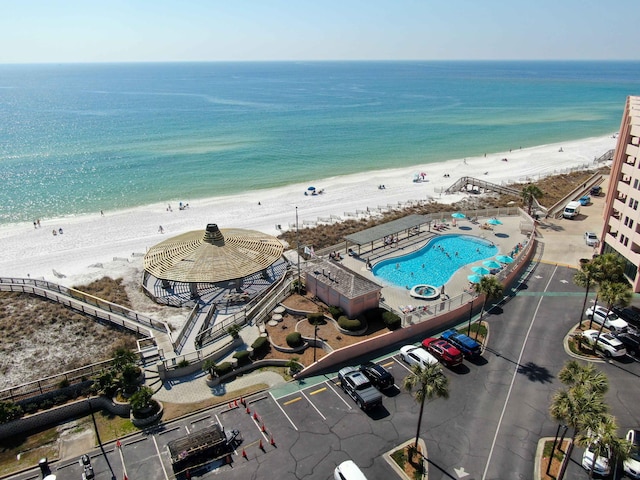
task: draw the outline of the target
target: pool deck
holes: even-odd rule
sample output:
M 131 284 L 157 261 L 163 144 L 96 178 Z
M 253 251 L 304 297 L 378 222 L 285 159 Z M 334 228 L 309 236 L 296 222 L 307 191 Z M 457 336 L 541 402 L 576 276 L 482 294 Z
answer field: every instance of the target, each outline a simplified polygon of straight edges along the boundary
M 450 220 L 448 228 L 439 232 L 430 232 L 424 231 L 407 239 L 403 239 L 398 242 L 397 247 L 377 248 L 373 252 L 365 251 L 358 257 L 345 256 L 341 262 L 344 266 L 377 283 L 383 285 L 382 294 L 384 303 L 397 310 L 401 306 L 411 305 L 415 307 L 430 306 L 438 304 L 441 300 L 424 300 L 411 297 L 408 289 L 391 286 L 386 286 L 366 268 L 367 257 L 373 265 L 380 261 L 405 255 L 421 248 L 431 239 L 439 235 L 456 234 L 470 235 L 482 238 L 492 242 L 498 247 L 498 255 L 508 255 L 518 243 L 524 243 L 528 238 L 526 234 L 521 233 L 520 226 L 524 219 L 519 216 L 498 217 L 502 225 L 492 226 L 493 230 L 488 230 L 481 227 L 487 219 L 480 218 L 478 223 L 472 223 L 467 220 L 459 220 L 455 227 Z M 445 294 L 451 298 L 458 296 L 468 289 L 469 283 L 467 277 L 473 273 L 470 268 L 477 265 L 482 266 L 482 262 L 495 257 L 490 257 L 470 264 L 457 270 L 445 285 Z M 437 268 L 436 264 L 426 268 Z

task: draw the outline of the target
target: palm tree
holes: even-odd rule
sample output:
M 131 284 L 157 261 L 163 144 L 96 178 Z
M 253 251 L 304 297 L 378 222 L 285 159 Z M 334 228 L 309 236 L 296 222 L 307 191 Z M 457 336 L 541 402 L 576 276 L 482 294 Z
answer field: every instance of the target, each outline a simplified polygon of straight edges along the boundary
M 495 276 L 491 275 L 486 275 L 481 278 L 479 283 L 476 286 L 476 292 L 480 293 L 485 295 L 481 312 L 480 319 L 481 323 L 485 310 L 486 304 L 489 299 L 497 298 L 501 296 L 503 292 L 503 286 L 501 282 Z
M 423 369 L 420 365 L 414 365 L 411 372 L 403 381 L 403 389 L 410 391 L 417 386 L 418 388 L 414 396 L 415 400 L 420 403 L 420 409 L 416 434 L 414 449 L 417 449 L 422 419 L 424 408 L 425 400 L 435 398 L 448 398 L 449 394 L 448 385 L 448 378 L 444 375 L 439 363 L 426 365 Z
M 530 184 L 524 187 L 521 192 L 521 196 L 528 209 L 528 214 L 531 215 L 532 208 L 534 200 L 540 198 L 544 195 L 542 191 L 536 185 Z
M 594 344 L 594 349 L 601 334 L 605 324 L 608 320 L 609 314 L 614 305 L 623 307 L 630 304 L 632 297 L 632 293 L 631 288 L 627 282 L 614 281 L 610 281 L 602 281 L 599 286 L 598 295 L 607 305 L 607 313 L 599 329 L 598 335 Z
M 598 266 L 593 262 L 589 262 L 581 265 L 580 270 L 574 275 L 573 280 L 576 285 L 586 289 L 582 309 L 580 313 L 580 324 L 581 322 L 583 313 L 586 309 L 586 304 L 590 289 L 591 288 L 596 286 L 598 274 L 597 270 Z
M 549 410 L 552 417 L 557 421 L 565 424 L 573 428 L 573 439 L 583 430 L 585 425 L 592 423 L 593 419 L 598 417 L 605 413 L 607 408 L 602 395 L 587 388 L 583 385 L 577 385 L 571 388 L 558 390 L 554 395 Z
M 127 348 L 123 347 L 119 347 L 114 350 L 112 354 L 113 358 L 112 364 L 115 370 L 119 372 L 123 371 L 127 365 L 135 364 L 139 358 L 137 354 L 133 351 Z
M 618 428 L 614 417 L 608 414 L 604 414 L 593 418 L 588 422 L 584 433 L 576 437 L 576 444 L 585 448 L 590 445 L 593 453 L 593 458 L 589 473 L 589 478 L 593 478 L 593 472 L 598 456 L 607 458 L 611 465 L 612 460 L 619 461 L 624 461 L 630 455 L 631 446 L 629 442 L 618 437 L 617 432 Z
M 579 385 L 583 386 L 593 392 L 603 395 L 607 393 L 609 387 L 608 383 L 608 379 L 604 373 L 599 370 L 591 363 L 584 365 L 575 360 L 572 360 L 567 362 L 561 371 L 559 372 L 558 377 L 561 382 L 569 387 L 573 387 Z

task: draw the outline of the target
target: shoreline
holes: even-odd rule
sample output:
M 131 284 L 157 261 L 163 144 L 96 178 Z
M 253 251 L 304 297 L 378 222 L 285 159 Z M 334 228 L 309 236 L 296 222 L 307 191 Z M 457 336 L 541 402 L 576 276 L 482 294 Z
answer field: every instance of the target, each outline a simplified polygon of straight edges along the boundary
M 317 221 L 318 217 L 343 216 L 347 213 L 414 200 L 432 199 L 448 204 L 461 200 L 466 194 L 443 195 L 439 193 L 463 176 L 476 177 L 500 184 L 519 183 L 578 167 L 591 167 L 595 158 L 614 148 L 616 143 L 615 135 L 609 135 L 478 156 L 427 164 L 332 177 L 314 183 L 300 184 L 191 201 L 187 197 L 182 201 L 190 204 L 189 208 L 180 211 L 177 203 L 171 203 L 172 211 L 168 211 L 168 203 L 158 203 L 129 209 L 89 214 L 42 220 L 40 229 L 27 222 L 0 226 L 0 237 L 3 247 L 0 257 L 0 275 L 7 277 L 24 277 L 41 278 L 68 286 L 84 283 L 106 276 L 122 276 L 136 265 L 130 259 L 141 257 L 151 246 L 172 236 L 192 230 L 204 230 L 207 223 L 216 223 L 221 228 L 247 228 L 277 236 L 276 224 L 286 229 L 295 224 L 297 207 L 299 225 Z M 322 195 L 304 195 L 309 184 L 324 190 Z M 425 182 L 413 183 L 414 174 L 426 172 Z M 63 228 L 64 234 L 53 236 L 51 231 Z M 378 185 L 385 185 L 385 189 L 379 190 Z M 161 225 L 164 233 L 158 232 Z

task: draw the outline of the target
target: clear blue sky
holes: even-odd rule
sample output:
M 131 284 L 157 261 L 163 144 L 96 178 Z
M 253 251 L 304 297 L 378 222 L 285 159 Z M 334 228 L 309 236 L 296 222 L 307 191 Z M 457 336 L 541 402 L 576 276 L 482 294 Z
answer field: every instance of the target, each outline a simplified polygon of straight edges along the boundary
M 619 59 L 640 60 L 640 34 L 638 28 L 638 0 L 510 0 L 181 0 L 0 0 L 0 63 L 77 62 L 293 60 L 520 59 Z

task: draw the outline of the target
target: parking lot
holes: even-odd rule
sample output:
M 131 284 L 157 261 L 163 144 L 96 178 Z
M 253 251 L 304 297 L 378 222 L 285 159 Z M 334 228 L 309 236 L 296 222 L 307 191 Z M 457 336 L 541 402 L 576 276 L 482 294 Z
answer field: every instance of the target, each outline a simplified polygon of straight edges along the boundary
M 536 446 L 539 438 L 554 435 L 558 426 L 548 415 L 548 406 L 554 392 L 562 386 L 555 376 L 569 358 L 562 346 L 563 338 L 580 319 L 584 292 L 572 283 L 574 269 L 534 262 L 514 296 L 509 297 L 486 317 L 490 326 L 487 347 L 479 361 L 466 361 L 455 369 L 443 369 L 449 381 L 450 398 L 427 401 L 421 433 L 428 450 L 430 479 L 467 479 L 532 478 Z M 90 453 L 97 478 L 162 479 L 174 478 L 167 446 L 167 442 L 214 423 L 240 431 L 242 441 L 231 455 L 209 463 L 205 469 L 192 472 L 192 478 L 267 479 L 331 479 L 335 465 L 352 458 L 370 479 L 394 478 L 393 470 L 383 459 L 382 454 L 415 436 L 419 406 L 408 392 L 395 388 L 383 395 L 383 407 L 366 414 L 339 387 L 335 373 L 291 383 L 243 400 L 246 404 L 233 402 L 123 439 L 120 446 L 111 444 Z M 637 407 L 639 364 L 630 357 L 597 364 L 609 376 L 610 386 L 607 401 L 620 426 L 620 435 L 640 425 L 640 411 Z M 398 386 L 409 370 L 396 353 L 376 360 L 392 372 Z M 62 479 L 80 479 L 82 469 L 75 460 L 54 465 L 54 472 Z M 587 474 L 580 466 L 583 449 L 575 448 L 565 479 L 587 478 Z M 13 478 L 39 478 L 37 470 Z

